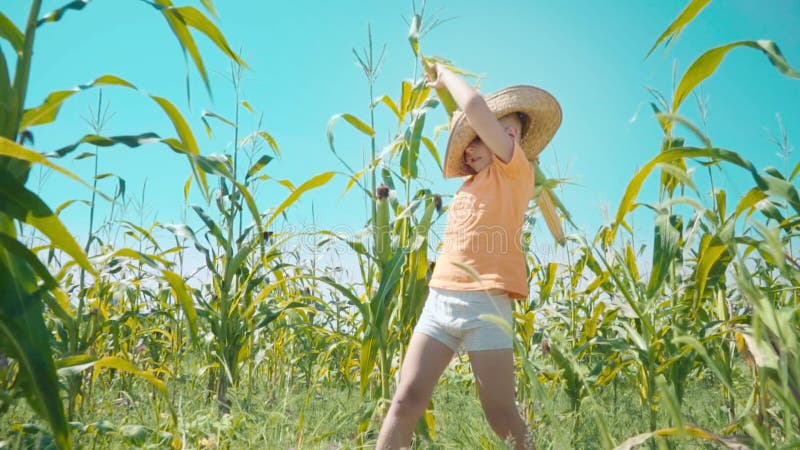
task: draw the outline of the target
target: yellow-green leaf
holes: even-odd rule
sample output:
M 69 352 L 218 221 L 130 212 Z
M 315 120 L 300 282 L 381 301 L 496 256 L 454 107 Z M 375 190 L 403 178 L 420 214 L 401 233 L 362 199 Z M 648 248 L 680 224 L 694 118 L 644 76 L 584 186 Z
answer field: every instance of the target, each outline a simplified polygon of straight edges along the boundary
M 285 200 L 274 210 L 264 226 L 267 227 L 287 208 L 297 201 L 302 194 L 310 190 L 321 186 L 329 182 L 336 172 L 329 171 L 321 173 L 313 177 L 302 184 L 289 194 Z
M 23 186 L 10 180 L 0 180 L 0 198 L 4 198 L 4 202 L 0 202 L 4 206 L 2 212 L 14 218 L 35 228 L 45 235 L 55 247 L 62 250 L 69 255 L 83 268 L 93 274 L 97 274 L 83 250 L 63 224 L 38 195 L 30 191 Z
M 192 337 L 195 338 L 197 334 L 197 314 L 190 291 L 183 279 L 183 278 L 174 272 L 167 270 L 162 270 L 162 277 L 167 281 L 185 313 L 186 317 Z
M 659 37 L 648 52 L 646 57 L 648 57 L 660 44 L 666 40 L 671 41 L 678 38 L 679 35 L 685 26 L 694 19 L 695 16 L 705 7 L 709 4 L 711 0 L 692 0 L 679 15 Z
M 709 50 L 695 60 L 682 77 L 675 94 L 672 107 L 672 113 L 677 112 L 682 102 L 695 87 L 714 72 L 729 51 L 737 47 L 749 47 L 759 50 L 765 54 L 773 66 L 788 77 L 800 79 L 800 73 L 790 67 L 774 42 L 767 40 L 759 40 L 757 41 L 741 41 L 732 43 Z
M 148 382 L 159 391 L 162 395 L 167 396 L 167 391 L 165 383 L 151 374 L 138 368 L 135 364 L 128 360 L 123 359 L 119 357 L 109 356 L 98 360 L 93 364 L 97 368 L 110 368 L 129 373 Z M 94 380 L 98 375 L 100 371 L 95 371 L 92 376 Z
M 24 37 L 21 31 L 0 11 L 0 38 L 3 38 L 7 40 L 17 54 L 20 54 L 23 50 Z

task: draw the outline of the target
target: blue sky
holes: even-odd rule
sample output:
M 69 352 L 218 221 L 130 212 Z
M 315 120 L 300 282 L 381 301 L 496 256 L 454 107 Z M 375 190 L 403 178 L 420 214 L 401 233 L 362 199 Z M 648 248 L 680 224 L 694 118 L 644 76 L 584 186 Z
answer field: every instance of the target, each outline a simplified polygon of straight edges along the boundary
M 658 36 L 685 7 L 685 1 L 476 1 L 429 1 L 425 12 L 450 19 L 422 39 L 424 53 L 446 57 L 462 68 L 486 75 L 481 88 L 486 93 L 511 84 L 533 84 L 552 92 L 561 103 L 564 123 L 541 159 L 546 174 L 570 177 L 574 183 L 559 191 L 581 232 L 591 236 L 614 212 L 632 174 L 658 153 L 662 134 L 646 102 L 654 100 L 644 87 L 656 88 L 670 99 L 674 63 L 679 75 L 706 49 L 739 40 L 774 39 L 793 68 L 800 69 L 800 2 L 793 0 L 752 1 L 732 0 L 711 2 L 667 51 L 659 49 L 647 60 L 643 59 Z M 298 183 L 324 170 L 345 170 L 328 150 L 326 127 L 333 114 L 347 112 L 367 120 L 369 91 L 351 50 L 365 48 L 370 24 L 377 49 L 386 44 L 385 60 L 373 93 L 398 98 L 401 81 L 414 76 L 414 60 L 406 38 L 412 3 L 405 1 L 362 2 L 297 2 L 217 1 L 218 26 L 250 66 L 242 86 L 243 96 L 263 118 L 262 129 L 276 137 L 284 158 L 271 162 L 264 173 Z M 143 90 L 172 100 L 189 120 L 205 155 L 230 150 L 233 132 L 219 125 L 213 140 L 206 137 L 199 117 L 203 108 L 233 118 L 233 89 L 228 81 L 229 63 L 203 36 L 196 35 L 212 81 L 213 99 L 209 98 L 195 69 L 189 67 L 193 107 L 188 109 L 185 85 L 187 69 L 180 49 L 160 15 L 147 4 L 131 0 L 95 1 L 80 11 L 70 11 L 60 22 L 43 25 L 37 35 L 27 106 L 38 105 L 50 91 L 66 89 L 109 73 L 125 78 Z M 768 136 L 778 133 L 777 112 L 795 144 L 800 126 L 800 81 L 781 76 L 760 52 L 742 47 L 730 52 L 716 73 L 702 85 L 708 106 L 707 131 L 716 146 L 736 151 L 759 166 L 785 168 Z M 144 222 L 134 207 L 127 214 L 139 224 L 184 222 L 183 185 L 191 172 L 185 159 L 164 147 L 153 145 L 136 149 L 121 147 L 100 150 L 100 172 L 111 172 L 126 179 L 129 198 L 140 197 L 146 179 Z M 341 197 L 347 179 L 341 175 L 291 209 L 290 220 L 299 225 L 310 225 L 312 204 L 319 227 L 358 229 L 366 223 L 365 198 L 355 190 Z M 150 131 L 169 137 L 175 134 L 164 114 L 146 96 L 119 88 L 105 88 L 103 94 L 114 114 L 103 135 L 134 134 Z M 46 152 L 74 142 L 90 131 L 82 118 L 97 101 L 97 89 L 76 95 L 65 104 L 56 123 L 35 128 L 35 149 Z M 354 167 L 359 167 L 370 142 L 341 121 L 335 129 L 337 148 Z M 89 190 L 54 174 L 41 187 L 41 194 L 53 208 L 66 200 L 91 197 Z M 423 156 L 425 185 L 437 192 L 452 194 L 458 187 L 458 180 L 444 181 L 432 158 Z M 727 167 L 717 177 L 736 200 L 753 184 L 743 172 Z M 76 203 L 62 213 L 62 220 L 79 236 L 88 228 L 88 208 Z M 268 181 L 258 190 L 257 201 L 262 211 L 276 205 L 286 196 L 286 190 Z M 384 107 L 375 114 L 379 149 L 390 141 L 396 124 Z M 0 10 L 22 29 L 29 1 L 0 0 Z M 60 163 L 90 181 L 93 161 L 64 159 Z M 446 123 L 443 110 L 430 112 L 425 135 L 432 136 L 434 126 Z M 680 113 L 699 122 L 695 98 L 686 100 Z M 257 118 L 242 110 L 242 132 L 255 131 Z M 641 200 L 654 200 L 656 184 L 647 183 Z M 55 9 L 65 2 L 44 0 L 43 12 Z M 100 180 L 103 191 L 114 192 L 114 179 Z M 442 132 L 437 143 L 443 155 L 447 134 Z M 542 225 L 540 243 L 552 244 Z M 39 190 L 37 170 L 28 185 Z M 640 225 L 647 234 L 653 223 L 645 219 Z M 4 42 L 1 48 L 9 60 L 12 53 Z M 790 171 L 797 162 L 796 152 L 789 161 Z M 110 205 L 103 204 L 100 215 L 107 215 Z M 199 223 L 191 212 L 188 223 Z

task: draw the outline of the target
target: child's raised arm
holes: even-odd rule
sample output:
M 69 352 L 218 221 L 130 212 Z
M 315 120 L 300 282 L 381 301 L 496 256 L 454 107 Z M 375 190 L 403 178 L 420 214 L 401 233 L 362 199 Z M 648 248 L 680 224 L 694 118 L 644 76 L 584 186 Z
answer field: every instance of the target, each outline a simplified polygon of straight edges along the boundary
M 513 128 L 504 129 L 498 120 L 489 108 L 481 95 L 461 77 L 440 64 L 436 64 L 433 68 L 436 74 L 436 79 L 428 83 L 429 87 L 439 88 L 443 87 L 449 91 L 459 108 L 465 115 L 471 127 L 489 149 L 493 151 L 503 162 L 508 163 L 512 158 L 514 142 Z

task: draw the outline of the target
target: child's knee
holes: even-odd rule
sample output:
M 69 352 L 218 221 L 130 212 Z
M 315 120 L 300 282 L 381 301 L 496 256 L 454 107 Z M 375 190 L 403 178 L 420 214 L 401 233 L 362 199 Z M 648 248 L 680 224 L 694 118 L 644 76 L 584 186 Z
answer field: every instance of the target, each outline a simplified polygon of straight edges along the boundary
M 407 387 L 401 387 L 396 393 L 393 401 L 394 405 L 395 413 L 401 415 L 412 413 L 426 409 L 430 395 L 425 392 L 424 391 L 413 386 L 409 386 Z

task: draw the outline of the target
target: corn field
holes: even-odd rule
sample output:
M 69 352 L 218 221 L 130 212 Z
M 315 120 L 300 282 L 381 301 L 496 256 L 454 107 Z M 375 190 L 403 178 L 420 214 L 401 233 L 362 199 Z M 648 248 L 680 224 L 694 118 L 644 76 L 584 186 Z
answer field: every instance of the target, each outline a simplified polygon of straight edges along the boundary
M 27 99 L 34 40 L 67 15 L 80 14 L 89 1 L 76 0 L 46 14 L 39 0 L 30 0 L 28 21 L 16 25 L 0 11 L 0 36 L 14 52 L 0 55 L 0 448 L 372 448 L 395 387 L 404 353 L 428 293 L 427 281 L 438 246 L 431 229 L 446 217 L 447 198 L 433 191 L 420 173 L 421 155 L 430 155 L 440 168 L 444 149 L 432 111 L 454 112 L 452 97 L 426 87 L 425 72 L 435 60 L 469 76 L 445 58 L 424 54 L 424 36 L 442 22 L 415 6 L 409 19 L 408 41 L 415 63 L 393 93 L 373 92 L 385 54 L 371 42 L 354 56 L 365 77 L 366 117 L 350 113 L 333 114 L 327 128 L 327 148 L 339 167 L 303 180 L 286 181 L 271 162 L 283 156 L 273 130 L 245 128 L 242 116 L 258 117 L 254 106 L 242 101 L 241 80 L 249 66 L 216 25 L 213 1 L 202 0 L 202 7 L 176 6 L 169 0 L 144 1 L 155 27 L 166 25 L 209 92 L 208 70 L 193 36 L 201 34 L 226 61 L 235 99 L 234 118 L 202 110 L 206 133 L 232 138 L 233 145 L 222 155 L 201 148 L 180 107 L 112 73 L 75 87 L 59 86 L 38 106 Z M 701 126 L 687 119 L 680 108 L 708 76 L 726 77 L 721 64 L 729 53 L 759 52 L 776 77 L 800 78 L 773 41 L 755 40 L 723 43 L 695 57 L 668 96 L 653 90 L 652 113 L 662 133 L 659 149 L 631 178 L 609 221 L 590 236 L 580 234 L 557 194 L 566 180 L 547 176 L 535 162 L 536 186 L 526 222 L 544 222 L 566 258 L 554 261 L 527 251 L 531 298 L 514 306 L 517 400 L 539 448 L 683 448 L 800 449 L 800 290 L 798 164 L 785 170 L 755 167 L 744 150 L 717 147 Z M 101 154 L 111 146 L 146 147 L 186 158 L 184 192 L 168 193 L 188 205 L 185 223 L 138 222 L 122 214 L 96 215 L 98 202 L 122 205 L 126 181 L 102 170 Z M 310 237 L 277 226 L 307 192 L 327 188 L 331 197 L 361 196 L 369 207 L 363 233 L 355 236 L 321 228 L 312 234 L 315 252 L 344 247 L 357 268 L 354 280 L 294 249 L 293 242 Z M 474 448 L 502 446 L 491 433 L 458 429 L 446 416 L 460 414 L 458 393 L 474 393 L 467 362 L 457 357 L 442 379 L 443 386 L 416 427 L 415 448 Z M 103 91 L 113 89 L 139 93 L 172 127 L 170 137 L 143 130 L 127 135 L 105 136 Z M 87 205 L 88 234 L 79 236 L 64 225 L 58 213 L 70 204 L 52 205 L 30 186 L 32 170 L 47 169 L 82 186 L 79 201 Z M 33 136 L 60 119 L 60 107 L 74 96 L 96 96 L 97 106 L 89 122 L 92 133 L 56 149 L 36 149 Z M 711 0 L 693 0 L 655 40 L 648 56 L 677 38 Z M 336 147 L 336 135 L 356 134 L 369 154 L 363 166 L 353 167 Z M 747 192 L 736 199 L 718 184 L 722 168 L 748 180 Z M 66 168 L 68 160 L 94 158 L 94 176 L 88 181 Z M 256 202 L 254 191 L 274 180 L 285 190 L 268 205 Z M 646 216 L 653 242 L 640 248 L 630 219 Z M 647 181 L 658 187 L 649 204 L 639 200 Z M 378 123 L 376 111 L 391 113 L 392 123 Z M 347 183 L 343 193 L 329 187 L 334 178 Z M 98 181 L 118 179 L 111 194 Z M 200 194 L 204 203 L 189 205 L 190 194 Z M 522 243 L 530 247 L 533 227 L 528 227 Z M 196 270 L 186 262 L 193 258 L 201 262 Z M 788 137 L 777 143 L 788 153 Z

